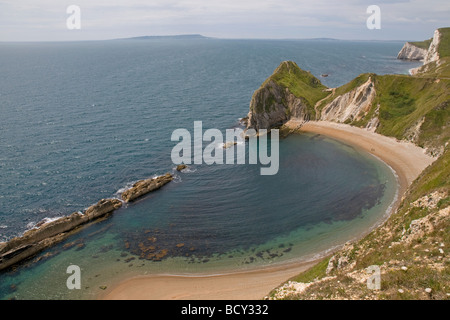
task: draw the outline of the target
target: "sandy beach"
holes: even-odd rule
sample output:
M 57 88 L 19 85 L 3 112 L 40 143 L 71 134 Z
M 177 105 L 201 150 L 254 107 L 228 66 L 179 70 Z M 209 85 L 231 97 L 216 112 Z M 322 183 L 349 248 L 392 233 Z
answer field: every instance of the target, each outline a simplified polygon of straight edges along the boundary
M 312 266 L 314 262 L 290 265 L 274 268 L 266 268 L 259 270 L 221 275 L 188 276 L 182 275 L 157 275 L 137 277 L 130 279 L 126 279 L 105 291 L 98 299 L 115 300 L 170 300 L 174 299 L 187 300 L 250 300 L 261 299 L 278 285 Z M 410 143 L 400 142 L 393 138 L 386 137 L 366 130 L 342 124 L 321 121 L 319 122 L 309 122 L 301 127 L 300 131 L 324 135 L 336 139 L 353 146 L 361 148 L 380 158 L 386 163 L 397 173 L 399 181 L 399 200 L 407 188 L 426 167 L 436 160 L 425 154 L 424 150 Z M 292 119 L 287 125 L 293 128 L 297 127 L 299 122 Z

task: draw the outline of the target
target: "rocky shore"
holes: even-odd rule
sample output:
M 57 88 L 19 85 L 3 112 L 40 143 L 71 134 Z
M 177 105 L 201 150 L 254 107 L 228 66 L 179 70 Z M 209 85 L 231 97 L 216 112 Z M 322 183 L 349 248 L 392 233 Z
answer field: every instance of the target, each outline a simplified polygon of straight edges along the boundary
M 155 178 L 140 181 L 134 184 L 133 187 L 125 191 L 122 195 L 122 199 L 127 203 L 133 201 L 142 196 L 149 193 L 161 188 L 163 186 L 173 180 L 173 176 L 168 172 L 166 175 Z
M 0 271 L 8 268 L 25 260 L 30 258 L 43 250 L 52 246 L 64 240 L 69 236 L 78 231 L 81 227 L 105 217 L 111 214 L 116 210 L 122 207 L 123 203 L 120 199 L 102 199 L 96 204 L 91 206 L 83 212 L 75 212 L 68 216 L 49 222 L 44 221 L 38 224 L 36 228 L 27 231 L 21 236 L 14 238 L 7 242 L 0 243 Z M 127 203 L 156 190 L 173 180 L 172 174 L 168 173 L 166 175 L 155 178 L 140 181 L 136 183 L 122 194 L 123 201 Z
M 14 238 L 5 243 L 0 243 L 0 270 L 5 269 L 40 252 L 41 251 L 65 239 L 77 229 L 81 226 L 105 216 L 116 210 L 122 206 L 122 202 L 117 199 L 103 199 L 96 204 L 88 208 L 84 213 L 76 212 L 70 215 L 51 222 L 45 223 L 38 228 L 27 231 L 22 236 Z

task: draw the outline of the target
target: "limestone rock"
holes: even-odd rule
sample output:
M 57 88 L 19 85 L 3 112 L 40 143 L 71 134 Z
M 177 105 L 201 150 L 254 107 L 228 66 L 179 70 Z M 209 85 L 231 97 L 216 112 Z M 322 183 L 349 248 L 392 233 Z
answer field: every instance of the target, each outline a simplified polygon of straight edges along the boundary
M 151 192 L 161 188 L 163 186 L 173 180 L 172 174 L 168 173 L 166 175 L 155 178 L 140 181 L 134 184 L 133 187 L 125 191 L 122 195 L 122 199 L 127 203 L 136 199 Z
M 232 142 L 227 142 L 223 145 L 223 149 L 228 149 L 238 144 L 237 143 L 237 142 L 230 141 Z
M 433 39 L 427 52 L 425 57 L 424 64 L 425 65 L 432 62 L 438 61 L 440 57 L 439 58 L 438 47 L 440 42 L 441 34 L 439 30 L 435 30 L 434 34 Z
M 257 130 L 265 129 L 269 130 L 282 125 L 292 118 L 303 119 L 305 122 L 314 117 L 313 105 L 317 101 L 309 101 L 304 97 L 309 95 L 313 91 L 318 96 L 324 97 L 328 94 L 325 91 L 326 87 L 316 78 L 310 73 L 299 68 L 298 65 L 291 61 L 284 61 L 280 65 L 274 72 L 253 95 L 250 104 L 250 110 L 248 117 L 247 128 Z M 299 84 L 299 87 L 295 87 L 293 83 Z
M 120 200 L 116 199 L 102 199 L 96 204 L 92 206 L 87 209 L 84 215 L 84 219 L 93 220 L 98 218 L 119 208 L 122 206 L 122 202 Z
M 427 54 L 427 50 L 416 46 L 409 42 L 406 42 L 405 44 L 399 53 L 397 57 L 397 59 L 408 60 L 424 60 Z
M 0 270 L 7 268 L 38 253 L 43 250 L 65 239 L 71 232 L 80 226 L 97 219 L 121 207 L 122 205 L 121 201 L 117 199 L 103 199 L 96 204 L 88 208 L 84 214 L 77 212 L 50 222 L 40 224 L 40 227 L 25 232 L 22 236 L 14 238 L 0 246 Z
M 366 82 L 366 83 L 336 98 L 322 109 L 320 120 L 340 122 L 344 122 L 348 120 L 352 121 L 360 119 L 369 112 L 376 95 L 375 86 L 370 76 Z M 377 123 L 371 122 L 369 126 L 377 128 Z
M 250 105 L 250 112 L 248 116 L 248 128 L 253 128 L 258 131 L 262 129 L 270 129 L 281 125 L 288 121 L 292 117 L 305 119 L 309 119 L 307 108 L 303 100 L 294 96 L 288 89 L 282 87 L 272 80 L 269 80 L 265 85 L 256 91 L 252 98 Z

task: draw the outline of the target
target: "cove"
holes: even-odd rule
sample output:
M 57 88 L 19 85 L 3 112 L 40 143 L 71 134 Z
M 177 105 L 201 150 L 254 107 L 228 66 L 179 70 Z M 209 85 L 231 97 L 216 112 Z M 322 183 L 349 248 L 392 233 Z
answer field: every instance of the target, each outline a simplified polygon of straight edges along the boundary
M 120 209 L 111 217 L 86 228 L 67 240 L 35 257 L 38 261 L 1 275 L 0 292 L 2 299 L 70 299 L 93 298 L 118 279 L 144 274 L 210 274 L 248 270 L 314 259 L 368 231 L 384 217 L 393 200 L 397 186 L 396 179 L 389 167 L 371 155 L 353 147 L 319 135 L 294 135 L 280 141 L 280 170 L 276 176 L 260 176 L 258 167 L 249 165 L 205 166 L 191 166 L 187 172 L 177 173 L 174 182 L 164 188 Z M 68 275 L 65 270 L 71 265 L 78 265 L 81 271 L 81 290 L 68 290 L 66 284 Z

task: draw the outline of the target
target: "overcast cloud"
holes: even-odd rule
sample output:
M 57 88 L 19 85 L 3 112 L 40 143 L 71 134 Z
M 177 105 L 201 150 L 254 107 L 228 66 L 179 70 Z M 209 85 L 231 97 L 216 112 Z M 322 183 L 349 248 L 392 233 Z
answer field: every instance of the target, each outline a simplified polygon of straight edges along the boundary
M 349 0 L 345 1 L 329 0 L 308 1 L 298 0 L 133 0 L 0 0 L 0 41 L 61 41 L 107 39 L 151 35 L 200 34 L 211 37 L 232 38 L 305 38 L 328 37 L 343 39 L 382 40 L 419 40 L 431 37 L 434 29 L 447 26 L 450 19 L 450 0 L 410 0 L 389 1 Z M 67 30 L 66 23 L 67 15 L 66 10 L 69 5 L 78 5 L 81 9 L 81 30 Z M 369 16 L 366 12 L 368 5 L 378 5 L 381 9 L 381 30 L 367 30 L 366 21 Z

